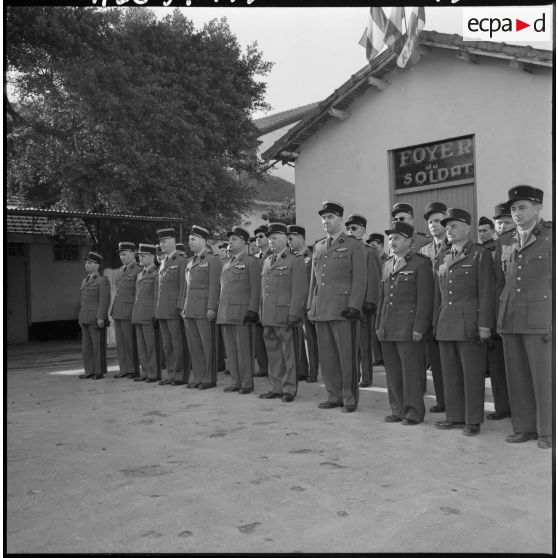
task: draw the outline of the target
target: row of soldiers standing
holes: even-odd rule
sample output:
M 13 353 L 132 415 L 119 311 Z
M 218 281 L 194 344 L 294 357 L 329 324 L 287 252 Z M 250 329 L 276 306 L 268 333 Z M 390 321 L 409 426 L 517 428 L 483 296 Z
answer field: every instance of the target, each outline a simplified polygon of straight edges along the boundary
M 389 239 L 391 257 L 381 257 L 363 241 L 367 219 L 353 214 L 344 224 L 342 204 L 326 201 L 319 212 L 327 236 L 308 249 L 305 245 L 303 227 L 273 223 L 263 232 L 269 239 L 269 252 L 253 258 L 247 251 L 250 234 L 237 226 L 229 232 L 229 258 L 223 263 L 208 250 L 209 230 L 193 226 L 188 242 L 195 255 L 188 260 L 176 252 L 176 236 L 172 228 L 158 231 L 159 243 L 165 255 L 158 272 L 153 264 L 157 246 L 139 244 L 140 274 L 124 260 L 112 309 L 118 346 L 129 346 L 133 334 L 123 332 L 118 313 L 119 298 L 135 287 L 135 296 L 125 296 L 131 310 L 129 329 L 135 323 L 139 356 L 146 381 L 156 381 L 155 330 L 159 326 L 169 376 L 158 383 L 208 389 L 216 386 L 217 323 L 221 327 L 232 383 L 224 391 L 253 392 L 253 346 L 260 327 L 269 363 L 270 390 L 259 397 L 294 400 L 304 352 L 303 330 L 309 350 L 308 380 L 316 380 L 318 354 L 328 398 L 318 407 L 356 411 L 360 386 L 371 385 L 374 333 L 381 342 L 391 410 L 385 421 L 411 425 L 423 422 L 427 359 L 431 368 L 438 403 L 430 411 L 445 411 L 446 419 L 435 423 L 441 429 L 462 428 L 465 435 L 477 435 L 484 416 L 484 374 L 489 361 L 496 410 L 489 418 L 505 418 L 511 414 L 514 433 L 506 438 L 509 443 L 539 438 L 539 447 L 552 446 L 552 399 L 550 385 L 551 257 L 552 245 L 550 224 L 541 220 L 542 191 L 525 185 L 510 189 L 508 202 L 497 207 L 501 215 L 512 218 L 518 229 L 500 235 L 491 251 L 469 240 L 471 217 L 466 211 L 435 202 L 427 206 L 425 216 L 434 239 L 426 245 L 412 226 L 413 210 L 407 203 L 394 205 L 392 227 L 384 232 Z M 97 283 L 98 309 L 107 304 L 107 283 L 93 271 L 81 287 L 86 294 Z M 84 357 L 91 342 L 91 327 L 102 327 L 103 311 L 99 310 L 93 325 L 80 320 L 84 331 Z M 85 377 L 102 377 L 102 373 L 86 359 Z M 90 252 L 85 267 L 100 263 L 101 256 Z M 118 350 L 121 374 L 129 374 L 125 359 Z M 134 259 L 133 247 L 120 242 L 121 255 L 128 250 Z M 138 324 L 140 309 L 147 312 Z

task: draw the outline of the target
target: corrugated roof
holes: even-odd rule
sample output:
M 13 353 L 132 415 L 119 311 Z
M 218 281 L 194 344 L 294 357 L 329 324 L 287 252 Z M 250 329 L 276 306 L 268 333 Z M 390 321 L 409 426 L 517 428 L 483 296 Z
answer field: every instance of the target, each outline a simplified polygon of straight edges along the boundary
M 271 175 L 263 175 L 260 177 L 251 177 L 245 174 L 240 178 L 242 184 L 251 186 L 255 188 L 255 192 L 254 203 L 280 203 L 287 199 L 294 199 L 295 195 L 295 185 L 292 183 L 280 177 Z
M 276 113 L 275 114 L 253 120 L 260 133 L 260 135 L 264 135 L 298 121 L 317 107 L 318 103 L 314 102 L 309 104 L 292 109 Z
M 6 232 L 10 234 L 37 235 L 51 236 L 55 234 L 56 223 L 51 218 L 34 216 L 7 214 L 5 220 Z M 89 234 L 83 222 L 76 219 L 70 221 L 65 224 L 65 235 L 89 237 Z
M 9 215 L 20 215 L 40 217 L 51 218 L 70 218 L 89 219 L 93 220 L 97 219 L 114 220 L 133 220 L 165 222 L 180 222 L 182 218 L 174 217 L 152 216 L 145 216 L 126 214 L 120 214 L 98 213 L 73 211 L 46 209 L 29 208 L 8 206 L 5 212 Z
M 313 110 L 307 113 L 301 121 L 280 138 L 261 155 L 264 160 L 279 160 L 284 163 L 295 160 L 302 144 L 329 121 L 337 117 L 331 114 L 332 110 L 345 111 L 350 107 L 354 100 L 372 87 L 376 87 L 371 81 L 376 83 L 396 68 L 396 54 L 386 50 L 375 58 L 372 63 L 365 66 L 351 77 Z M 553 52 L 529 46 L 521 46 L 483 41 L 463 41 L 462 37 L 456 34 L 447 34 L 434 31 L 423 31 L 419 38 L 420 45 L 433 48 L 449 49 L 468 53 L 470 55 L 506 59 L 522 64 L 551 68 L 553 64 Z

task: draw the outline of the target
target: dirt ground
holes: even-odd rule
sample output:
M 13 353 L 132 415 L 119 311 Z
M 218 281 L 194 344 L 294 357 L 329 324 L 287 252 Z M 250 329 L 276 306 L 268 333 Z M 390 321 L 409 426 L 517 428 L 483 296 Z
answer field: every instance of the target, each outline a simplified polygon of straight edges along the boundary
M 267 378 L 255 378 L 255 394 L 223 393 L 229 377 L 219 373 L 218 388 L 202 391 L 112 378 L 116 367 L 114 350 L 109 350 L 109 377 L 100 381 L 77 379 L 82 370 L 79 344 L 72 342 L 48 342 L 9 347 L 5 402 L 7 419 L 6 549 L 8 553 L 130 553 L 397 552 L 552 553 L 552 501 L 553 451 L 538 449 L 535 441 L 509 445 L 503 440 L 511 431 L 511 421 L 484 422 L 480 436 L 466 438 L 460 430 L 439 431 L 432 424 L 443 416 L 427 413 L 425 422 L 415 427 L 383 422 L 389 412 L 383 367 L 376 368 L 373 387 L 362 389 L 356 414 L 316 408 L 325 398 L 324 384 L 301 383 L 294 403 L 259 399 L 257 395 L 267 390 Z M 429 378 L 426 406 L 434 404 L 432 382 Z M 486 410 L 493 410 L 491 392 L 487 381 Z

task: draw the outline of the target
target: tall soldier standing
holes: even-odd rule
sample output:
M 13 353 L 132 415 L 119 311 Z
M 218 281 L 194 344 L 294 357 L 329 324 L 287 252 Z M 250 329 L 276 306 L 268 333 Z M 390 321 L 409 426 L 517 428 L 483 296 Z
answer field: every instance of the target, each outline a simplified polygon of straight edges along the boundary
M 336 407 L 343 407 L 343 412 L 354 412 L 358 404 L 358 330 L 361 309 L 363 305 L 366 291 L 366 257 L 363 244 L 344 233 L 342 229 L 344 208 L 340 203 L 327 200 L 319 211 L 327 237 L 316 243 L 313 254 L 312 273 L 307 305 L 309 309 L 308 318 L 315 322 L 317 334 L 321 367 L 328 396 L 327 400 L 319 404 L 320 408 L 328 409 Z
M 136 285 L 135 302 L 133 307 L 131 320 L 134 325 L 137 342 L 138 354 L 141 370 L 139 379 L 135 377 L 134 381 L 145 381 L 150 384 L 158 380 L 158 370 L 156 336 L 159 332 L 154 329 L 155 304 L 158 285 L 158 271 L 154 263 L 156 252 L 156 245 L 140 243 L 138 249 L 138 253 L 141 269 L 136 278 Z
M 173 228 L 165 228 L 157 231 L 159 242 L 165 257 L 160 265 L 156 309 L 155 316 L 159 324 L 167 368 L 167 379 L 159 381 L 159 385 L 184 385 L 186 375 L 184 353 L 185 349 L 181 323 L 181 315 L 187 259 L 176 251 L 176 234 Z
M 88 275 L 81 283 L 81 303 L 78 321 L 81 327 L 82 337 L 82 351 L 84 363 L 84 374 L 79 376 L 80 379 L 102 379 L 106 370 L 106 357 L 103 352 L 106 348 L 106 327 L 108 319 L 108 310 L 110 302 L 110 287 L 108 279 L 99 274 L 99 267 L 103 260 L 102 256 L 96 252 L 90 251 L 84 261 L 85 270 Z
M 510 189 L 508 194 L 512 218 L 517 226 L 515 232 L 501 236 L 496 251 L 498 286 L 501 291 L 498 310 L 497 331 L 502 335 L 511 409 L 511 417 L 514 433 L 505 438 L 508 443 L 519 443 L 538 438 L 538 446 L 543 449 L 552 448 L 553 416 L 552 334 L 552 309 L 553 265 L 552 260 L 553 242 L 552 225 L 540 218 L 544 191 L 527 185 L 520 185 Z
M 220 288 L 220 279 L 222 266 L 220 257 L 212 254 L 209 249 L 207 243 L 209 232 L 205 227 L 193 226 L 189 238 L 189 246 L 194 255 L 187 264 L 186 271 L 186 293 L 183 314 L 185 321 L 186 334 L 192 362 L 192 371 L 187 387 L 191 388 L 208 389 L 216 387 L 217 375 L 217 354 L 218 350 L 216 320 Z
M 261 267 L 259 259 L 249 255 L 247 251 L 247 245 L 249 238 L 249 232 L 239 227 L 233 227 L 228 234 L 231 257 L 223 266 L 221 276 L 221 286 L 217 322 L 222 328 L 223 336 L 232 383 L 223 390 L 227 392 L 238 392 L 243 395 L 253 392 L 253 325 L 259 322 L 258 313 L 260 294 L 260 275 Z
M 123 266 L 115 273 L 115 283 L 116 291 L 109 314 L 114 320 L 115 337 L 119 367 L 119 373 L 113 377 L 118 378 L 128 377 L 133 378 L 140 377 L 136 368 L 137 355 L 134 339 L 134 327 L 131 320 L 133 307 L 135 299 L 136 279 L 141 268 L 135 261 L 135 244 L 131 242 L 120 242 L 117 247 Z

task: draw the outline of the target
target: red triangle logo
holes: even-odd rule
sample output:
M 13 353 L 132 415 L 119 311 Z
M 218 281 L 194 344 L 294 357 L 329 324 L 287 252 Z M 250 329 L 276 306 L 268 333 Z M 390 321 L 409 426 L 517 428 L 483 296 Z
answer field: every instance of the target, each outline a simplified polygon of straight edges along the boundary
M 521 20 L 516 18 L 516 31 L 519 31 L 526 28 L 530 26 L 530 24 L 526 23 L 525 22 Z

